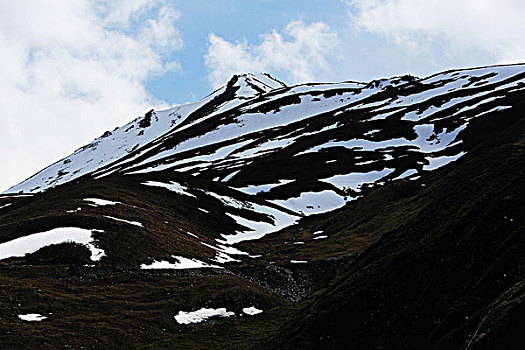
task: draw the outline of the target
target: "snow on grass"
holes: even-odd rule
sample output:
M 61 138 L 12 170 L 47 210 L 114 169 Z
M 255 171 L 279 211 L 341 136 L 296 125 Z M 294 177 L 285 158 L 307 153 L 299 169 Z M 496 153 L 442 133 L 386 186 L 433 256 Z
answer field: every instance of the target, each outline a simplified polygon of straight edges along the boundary
M 143 269 L 184 269 L 207 268 L 222 268 L 222 267 L 205 263 L 196 259 L 191 259 L 180 256 L 176 256 L 172 255 L 172 258 L 176 259 L 179 262 L 175 263 L 164 261 L 155 261 L 150 264 L 141 264 L 140 268 Z
M 164 170 L 170 168 L 176 168 L 177 173 L 191 170 L 197 168 L 202 168 L 206 167 L 213 162 L 219 160 L 226 158 L 232 153 L 253 141 L 254 140 L 246 140 L 220 147 L 211 153 L 205 154 L 201 154 L 194 156 L 185 157 L 185 158 L 174 162 L 170 162 L 166 164 L 156 164 L 141 170 L 127 172 L 126 174 L 138 174 Z M 176 149 L 168 149 L 157 154 L 131 167 L 131 170 L 140 166 L 151 163 L 153 161 L 168 157 L 178 153 Z M 193 164 L 182 168 L 179 167 L 189 163 Z M 220 176 L 216 179 L 219 180 Z
M 412 143 L 404 138 L 394 138 L 394 139 L 379 141 L 372 141 L 361 139 L 354 139 L 346 141 L 337 141 L 331 140 L 323 144 L 312 147 L 304 151 L 298 153 L 294 155 L 294 157 L 310 153 L 315 153 L 328 148 L 337 147 L 344 147 L 350 149 L 357 149 L 365 151 L 374 151 L 385 148 L 389 147 L 410 146 Z
M 353 173 L 342 175 L 336 175 L 332 177 L 319 180 L 321 181 L 329 183 L 342 190 L 350 189 L 354 191 L 360 191 L 360 187 L 365 184 L 373 183 L 387 176 L 395 170 L 391 168 L 386 168 L 380 171 L 373 171 L 365 173 Z
M 309 101 L 309 96 L 300 96 L 302 103 L 283 106 L 278 110 L 265 113 L 249 113 L 257 109 L 258 103 L 249 106 L 250 111 L 246 111 L 229 122 L 205 133 L 182 141 L 176 147 L 165 150 L 154 155 L 131 167 L 129 170 L 149 163 L 153 161 L 168 157 L 191 150 L 195 151 L 200 148 L 212 145 L 218 145 L 236 138 L 235 136 L 252 133 L 283 126 L 333 109 L 339 108 L 342 95 L 323 99 L 325 103 L 312 105 Z M 235 150 L 241 150 L 243 145 L 255 141 L 251 140 L 240 141 L 235 144 L 228 145 L 220 148 L 212 154 L 189 157 L 173 163 L 156 165 L 143 170 L 129 172 L 125 174 L 131 174 L 162 170 L 178 165 L 190 162 L 198 161 L 202 163 L 206 163 L 232 156 L 243 159 L 256 156 L 260 152 L 269 152 L 281 149 L 295 140 L 298 136 L 287 140 L 271 140 L 254 148 L 235 154 Z M 188 169 L 175 169 L 179 171 L 186 171 L 202 165 L 191 165 Z M 209 119 L 210 115 L 198 121 L 200 122 Z M 177 131 L 183 130 L 190 125 L 186 125 Z M 344 94 L 351 96 L 350 92 Z
M 367 161 L 359 162 L 355 163 L 356 166 L 360 165 L 359 166 L 371 164 L 378 162 L 378 160 L 371 160 Z
M 240 261 L 240 260 L 232 258 L 231 256 L 221 251 L 217 251 L 215 258 L 213 259 L 212 260 L 218 263 L 222 263 L 220 264 L 231 262 L 236 262 Z
M 451 115 L 454 116 L 455 116 L 461 113 L 463 113 L 467 111 L 472 110 L 480 106 L 481 105 L 489 103 L 494 101 L 500 99 L 504 98 L 504 96 L 495 96 L 497 97 L 492 97 L 482 100 L 479 102 L 473 105 L 470 105 L 459 109 L 458 111 Z M 437 121 L 435 120 L 439 120 L 442 118 L 435 118 L 437 119 L 433 119 L 432 122 Z
M 430 164 L 423 167 L 423 170 L 427 170 L 428 171 L 437 169 L 446 165 L 454 161 L 455 161 L 467 153 L 462 151 L 458 154 L 454 156 L 450 156 L 432 157 L 426 157 Z
M 399 96 L 389 104 L 399 106 L 409 107 L 417 103 L 424 103 L 437 96 L 447 94 L 451 91 L 459 89 L 467 90 L 476 88 L 479 84 L 472 84 L 468 87 L 466 87 L 472 77 L 480 77 L 494 72 L 497 76 L 486 79 L 484 83 L 494 84 L 502 81 L 512 76 L 523 72 L 523 66 L 516 67 L 509 66 L 505 67 L 492 67 L 485 69 L 463 70 L 459 78 L 450 79 L 453 72 L 449 72 L 441 73 L 425 79 L 420 80 L 419 83 L 429 86 L 429 89 L 418 93 L 405 96 Z M 441 110 L 451 107 L 467 98 L 472 98 L 472 94 L 468 97 L 454 98 L 440 106 Z M 500 90 L 508 86 L 514 86 L 518 83 L 514 81 L 507 84 L 489 90 L 489 93 L 496 90 Z M 432 87 L 430 84 L 440 81 L 446 81 L 446 83 L 438 87 Z M 489 94 L 486 91 L 479 94 L 474 94 L 473 96 Z M 415 119 L 414 115 L 411 119 Z
M 179 313 L 174 317 L 176 321 L 180 324 L 184 324 L 199 323 L 205 321 L 210 318 L 215 317 L 228 317 L 236 315 L 234 312 L 229 312 L 224 308 L 219 308 L 215 309 L 211 308 L 202 308 L 196 311 L 190 312 L 179 311 Z
M 217 251 L 216 257 L 212 260 L 219 263 L 223 263 L 239 261 L 231 257 L 230 255 L 249 255 L 249 253 L 245 252 L 233 247 L 225 245 L 229 243 L 226 241 L 217 240 L 218 243 L 222 243 L 216 246 L 203 242 L 201 244 L 216 251 Z
M 250 315 L 254 315 L 259 314 L 263 312 L 264 311 L 256 308 L 257 307 L 252 306 L 251 307 L 243 308 L 242 310 L 245 314 Z
M 512 106 L 497 106 L 499 107 L 495 107 L 489 110 L 476 115 L 472 117 L 466 118 L 466 120 L 470 120 L 473 119 L 478 118 L 484 115 L 495 112 L 500 111 L 507 109 L 512 108 Z
M 7 190 L 4 194 L 0 194 L 0 198 L 12 198 L 25 197 L 29 197 L 34 196 L 34 194 L 20 193 L 7 193 Z
M 179 194 L 188 196 L 196 198 L 196 196 L 188 192 L 187 193 L 188 188 L 179 184 L 178 182 L 172 181 L 169 183 L 165 183 L 154 181 L 146 181 L 148 182 L 142 183 L 142 185 L 165 188 L 173 192 L 175 192 Z
M 323 235 L 319 236 L 317 236 L 312 239 L 316 240 L 321 239 L 325 239 L 329 236 Z
M 232 152 L 232 155 L 238 158 L 244 159 L 253 158 L 263 154 L 274 152 L 282 149 L 295 142 L 298 137 L 297 135 L 290 137 L 284 137 L 274 140 L 272 139 L 264 141 L 258 140 L 253 140 L 250 144 L 250 148 L 245 149 L 241 151 Z M 300 135 L 305 137 L 308 133 Z
M 294 264 L 298 264 L 307 263 L 307 261 L 303 260 L 290 260 L 290 263 Z
M 164 151 L 154 156 L 153 158 L 144 160 L 141 165 L 152 160 L 172 156 L 179 153 L 215 144 L 219 144 L 229 140 L 238 135 L 244 135 L 287 125 L 313 116 L 340 107 L 339 96 L 325 99 L 326 103 L 313 105 L 309 102 L 309 96 L 300 96 L 302 103 L 283 106 L 278 111 L 274 111 L 267 113 L 251 113 L 247 111 L 226 124 L 220 125 L 215 129 L 180 142 L 175 148 Z M 251 110 L 256 109 L 256 105 L 250 105 Z M 185 129 L 181 128 L 179 131 Z
M 208 191 L 204 191 L 206 194 L 211 196 L 219 200 L 224 204 L 227 206 L 232 207 L 238 209 L 244 209 L 253 210 L 253 206 L 249 203 L 239 200 L 236 199 L 232 197 L 217 194 L 213 192 Z
M 400 180 L 407 177 L 412 175 L 417 174 L 417 170 L 413 169 L 408 169 L 410 170 L 407 170 L 397 177 L 393 179 L 393 181 L 398 180 Z
M 143 227 L 142 223 L 135 221 L 131 221 L 114 217 L 110 216 L 104 215 L 104 217 L 117 221 L 122 222 L 133 225 L 140 227 Z
M 234 219 L 236 223 L 247 228 L 244 230 L 238 230 L 236 235 L 222 235 L 228 244 L 236 243 L 247 240 L 259 239 L 268 234 L 276 232 L 284 228 L 297 223 L 299 217 L 282 212 L 276 209 L 254 204 L 254 211 L 265 214 L 271 217 L 273 221 L 273 224 L 269 223 L 250 220 L 237 215 L 234 215 L 230 213 L 225 213 L 229 216 Z
M 83 208 L 79 207 L 76 209 L 65 211 L 68 213 L 73 213 L 83 210 L 81 209 Z
M 375 130 L 371 130 L 363 134 L 363 136 L 370 136 L 376 133 L 381 131 L 381 129 L 373 129 Z
M 43 316 L 39 314 L 33 313 L 29 314 L 22 314 L 18 315 L 18 318 L 25 321 L 41 321 L 48 318 L 45 316 Z
M 238 190 L 244 193 L 248 194 L 255 195 L 259 193 L 268 192 L 272 189 L 279 186 L 293 182 L 294 180 L 278 180 L 278 182 L 277 183 L 258 185 L 250 185 L 245 187 L 235 188 Z
M 13 204 L 11 203 L 7 203 L 7 204 L 0 206 L 0 209 L 6 208 L 7 207 Z
M 222 182 L 226 182 L 228 181 L 233 177 L 239 172 L 241 171 L 239 170 L 237 170 L 231 173 L 222 180 Z
M 185 233 L 195 238 L 200 238 L 198 236 L 191 232 L 187 231 L 185 231 Z
M 208 191 L 203 191 L 208 195 L 214 197 L 227 206 L 237 209 L 243 209 L 267 215 L 274 223 L 263 222 L 247 219 L 241 216 L 229 213 L 225 213 L 236 221 L 235 222 L 245 227 L 245 230 L 237 230 L 235 234 L 229 235 L 221 234 L 225 240 L 225 244 L 232 244 L 247 240 L 258 239 L 270 233 L 276 232 L 286 227 L 296 223 L 300 215 L 292 215 L 271 207 L 249 202 L 241 201 L 232 197 L 221 195 Z
M 294 197 L 284 200 L 268 200 L 271 202 L 296 212 L 299 212 L 306 215 L 323 213 L 337 209 L 342 207 L 346 204 L 346 200 L 332 190 L 325 190 L 320 192 L 304 192 L 299 195 L 299 197 Z
M 119 202 L 111 201 L 103 199 L 95 198 L 85 198 L 84 201 L 92 202 L 95 206 L 104 206 L 111 205 L 122 204 Z
M 466 123 L 449 132 L 446 128 L 440 133 L 435 135 L 433 124 L 427 124 L 415 125 L 413 129 L 418 136 L 413 140 L 409 140 L 404 137 L 378 141 L 374 141 L 362 139 L 355 139 L 344 141 L 339 141 L 331 140 L 323 144 L 315 146 L 294 155 L 294 157 L 310 153 L 315 153 L 328 148 L 337 147 L 344 147 L 350 149 L 356 149 L 364 151 L 375 151 L 390 147 L 397 147 L 410 146 L 418 149 L 424 153 L 429 153 L 441 151 L 452 145 L 459 133 L 467 127 L 468 123 Z
M 105 232 L 101 230 L 89 230 L 81 228 L 71 227 L 64 227 L 62 228 L 56 228 L 48 231 L 32 234 L 22 237 L 0 244 L 0 261 L 12 257 L 21 257 L 35 252 L 42 248 L 53 245 L 65 243 L 75 243 L 83 245 L 89 249 L 91 253 L 91 261 L 99 261 L 105 254 L 103 250 L 96 247 L 92 236 L 93 232 Z

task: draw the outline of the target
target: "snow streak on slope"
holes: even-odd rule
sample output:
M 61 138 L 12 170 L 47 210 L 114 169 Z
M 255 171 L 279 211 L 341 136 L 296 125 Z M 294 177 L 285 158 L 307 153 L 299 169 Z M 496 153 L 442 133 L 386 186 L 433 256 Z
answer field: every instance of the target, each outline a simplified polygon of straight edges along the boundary
M 196 259 L 189 259 L 184 257 L 178 256 L 172 256 L 172 258 L 176 259 L 178 263 L 173 263 L 166 261 L 155 261 L 150 264 L 142 264 L 140 269 L 185 269 L 206 268 L 222 268 L 216 265 L 211 265 L 203 262 Z
M 287 227 L 297 222 L 299 215 L 294 215 L 270 206 L 266 206 L 254 203 L 238 200 L 234 198 L 217 194 L 212 192 L 205 193 L 219 200 L 226 206 L 226 214 L 235 220 L 237 224 L 241 225 L 245 229 L 237 230 L 235 234 L 223 234 L 223 237 L 228 244 L 236 243 L 241 241 L 261 238 L 267 234 L 278 231 L 283 228 Z M 265 215 L 270 222 L 259 220 L 248 219 L 240 215 L 237 215 L 228 210 L 230 208 L 239 209 Z

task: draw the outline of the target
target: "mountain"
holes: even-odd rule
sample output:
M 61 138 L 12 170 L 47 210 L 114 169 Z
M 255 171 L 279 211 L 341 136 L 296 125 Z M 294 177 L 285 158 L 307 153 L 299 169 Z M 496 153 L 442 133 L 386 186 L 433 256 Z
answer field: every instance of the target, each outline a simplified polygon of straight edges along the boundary
M 0 195 L 0 276 L 6 310 L 0 318 L 0 343 L 12 348 L 68 346 L 182 348 L 469 348 L 511 348 L 520 343 L 519 331 L 524 322 L 525 207 L 523 203 L 525 79 L 525 65 L 510 65 L 446 71 L 422 79 L 408 75 L 364 83 L 351 81 L 288 86 L 266 74 L 234 75 L 227 84 L 198 102 L 150 112 L 102 136 Z M 38 313 L 44 320 L 29 324 L 22 318 Z

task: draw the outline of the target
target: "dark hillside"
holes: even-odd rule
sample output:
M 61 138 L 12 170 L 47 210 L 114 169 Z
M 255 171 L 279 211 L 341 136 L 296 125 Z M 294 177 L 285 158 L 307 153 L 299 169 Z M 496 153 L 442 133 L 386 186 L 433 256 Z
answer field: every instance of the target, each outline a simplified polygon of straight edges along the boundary
M 387 219 L 381 225 L 391 228 L 379 241 L 357 258 L 347 271 L 336 278 L 329 287 L 314 296 L 292 322 L 284 326 L 267 348 L 313 348 L 386 349 L 390 348 L 483 349 L 521 349 L 525 318 L 524 308 L 525 294 L 525 208 L 523 201 L 525 194 L 525 122 L 516 123 L 505 133 L 487 142 L 462 163 L 422 177 L 416 184 L 399 183 L 383 188 L 360 202 L 364 207 L 371 202 L 379 208 L 383 192 L 390 197 L 389 191 L 397 191 L 409 195 L 391 203 L 388 214 L 375 214 L 384 218 L 402 218 L 402 224 L 393 224 Z M 372 213 L 381 213 L 377 207 Z

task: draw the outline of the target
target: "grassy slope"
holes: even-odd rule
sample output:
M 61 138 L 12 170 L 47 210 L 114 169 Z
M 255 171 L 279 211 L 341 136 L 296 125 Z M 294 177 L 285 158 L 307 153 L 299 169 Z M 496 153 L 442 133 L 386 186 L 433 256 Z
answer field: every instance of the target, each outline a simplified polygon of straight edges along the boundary
M 525 124 L 519 121 L 503 134 L 488 141 L 462 162 L 426 176 L 414 183 L 399 183 L 380 189 L 363 200 L 357 207 L 375 206 L 375 219 L 385 219 L 378 229 L 387 230 L 379 241 L 361 255 L 344 274 L 338 276 L 331 286 L 306 302 L 304 309 L 274 337 L 265 347 L 295 348 L 466 348 L 512 348 L 519 344 L 525 321 L 524 305 L 525 293 L 525 207 L 522 202 L 525 195 L 525 136 Z M 381 213 L 383 194 L 391 192 L 411 192 L 388 207 L 388 213 Z
M 419 180 L 395 183 L 375 191 L 362 200 L 330 217 L 319 216 L 310 231 L 322 227 L 335 234 L 355 235 L 363 226 L 381 234 L 372 246 L 360 253 L 348 269 L 333 280 L 331 284 L 298 304 L 280 306 L 265 315 L 237 325 L 234 332 L 220 323 L 194 329 L 189 333 L 158 343 L 153 347 L 162 348 L 184 344 L 183 348 L 189 348 L 214 334 L 209 344 L 223 348 L 314 349 L 465 348 L 472 349 L 519 348 L 525 317 L 524 307 L 525 293 L 525 209 L 523 202 L 525 187 L 523 177 L 525 167 L 525 124 L 519 121 L 501 134 L 496 134 L 462 161 L 423 177 Z M 269 323 L 275 331 L 267 328 Z
M 3 296 L 0 317 L 0 344 L 2 349 L 113 348 L 133 348 L 171 338 L 182 332 L 190 331 L 191 327 L 180 325 L 172 318 L 180 311 L 191 311 L 205 307 L 219 308 L 223 307 L 240 315 L 244 307 L 254 306 L 266 310 L 287 302 L 258 285 L 239 277 L 212 272 L 141 271 L 71 267 L 31 266 L 5 266 L 0 268 L 0 292 Z M 17 314 L 39 313 L 49 318 L 40 322 L 28 322 L 18 319 Z

